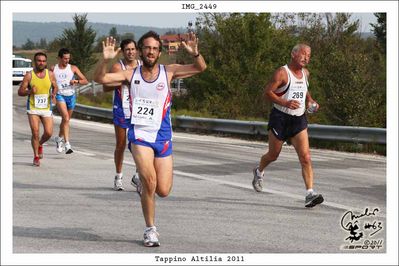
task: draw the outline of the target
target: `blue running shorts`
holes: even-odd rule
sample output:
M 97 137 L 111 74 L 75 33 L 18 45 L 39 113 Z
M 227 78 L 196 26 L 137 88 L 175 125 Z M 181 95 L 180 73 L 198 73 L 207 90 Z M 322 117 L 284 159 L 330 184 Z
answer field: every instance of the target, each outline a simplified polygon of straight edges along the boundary
M 128 147 L 131 152 L 132 152 L 131 147 L 132 144 L 136 145 L 140 145 L 152 148 L 154 152 L 154 157 L 159 158 L 166 157 L 172 154 L 172 142 L 171 140 L 167 141 L 158 141 L 154 143 L 150 143 L 143 140 L 137 139 L 133 141 L 129 141 Z
M 74 108 L 76 104 L 76 94 L 74 94 L 70 96 L 66 96 L 58 94 L 56 94 L 56 100 L 60 102 L 65 102 L 68 110 L 73 109 L 75 109 Z

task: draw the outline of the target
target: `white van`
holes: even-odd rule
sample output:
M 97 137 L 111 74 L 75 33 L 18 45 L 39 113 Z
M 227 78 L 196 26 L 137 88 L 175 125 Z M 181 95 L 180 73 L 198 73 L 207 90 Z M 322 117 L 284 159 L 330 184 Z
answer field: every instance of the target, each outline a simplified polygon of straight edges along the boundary
M 13 55 L 12 61 L 13 77 L 13 84 L 18 83 L 22 81 L 25 74 L 27 72 L 32 70 L 32 63 L 31 59 L 29 59 L 18 56 Z

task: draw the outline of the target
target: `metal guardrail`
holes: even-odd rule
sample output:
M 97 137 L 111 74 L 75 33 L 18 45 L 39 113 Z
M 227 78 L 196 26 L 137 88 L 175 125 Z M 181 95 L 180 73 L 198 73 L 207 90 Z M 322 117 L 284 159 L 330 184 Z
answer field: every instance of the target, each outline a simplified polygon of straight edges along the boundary
M 222 119 L 218 119 L 200 118 L 184 116 L 177 116 L 173 118 L 173 124 L 175 128 L 203 130 L 217 132 L 251 135 L 267 135 L 267 122 L 245 121 Z M 382 128 L 360 127 L 309 124 L 308 130 L 310 138 L 315 139 L 337 141 L 357 143 L 367 143 L 386 144 L 386 129 Z M 112 120 L 113 116 L 111 109 L 87 106 L 76 103 L 75 112 L 91 117 L 104 118 Z
M 85 85 L 78 87 L 76 91 L 77 91 L 78 95 L 79 93 L 83 93 L 89 90 L 91 90 L 95 96 L 96 93 L 96 91 L 97 89 L 95 88 L 101 86 L 102 89 L 102 84 L 97 83 L 93 81 Z
M 113 118 L 113 114 L 112 109 L 106 108 L 96 107 L 88 106 L 80 104 L 76 104 L 74 110 L 75 113 L 77 113 L 91 117 L 110 119 L 111 121 Z

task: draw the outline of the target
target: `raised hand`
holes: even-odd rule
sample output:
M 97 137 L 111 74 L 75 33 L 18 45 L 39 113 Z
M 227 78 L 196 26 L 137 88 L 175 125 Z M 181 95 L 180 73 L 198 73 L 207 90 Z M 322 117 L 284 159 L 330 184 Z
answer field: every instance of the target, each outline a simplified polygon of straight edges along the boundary
M 111 36 L 109 37 L 107 37 L 105 42 L 103 41 L 102 40 L 103 48 L 103 56 L 104 60 L 111 59 L 115 58 L 119 52 L 120 52 L 121 48 L 119 48 L 116 50 L 115 51 L 116 39 Z
M 194 56 L 198 54 L 198 43 L 199 39 L 196 36 L 194 32 L 190 32 L 189 35 L 188 40 L 186 41 L 182 41 L 182 44 L 184 48 L 185 48 L 188 53 Z

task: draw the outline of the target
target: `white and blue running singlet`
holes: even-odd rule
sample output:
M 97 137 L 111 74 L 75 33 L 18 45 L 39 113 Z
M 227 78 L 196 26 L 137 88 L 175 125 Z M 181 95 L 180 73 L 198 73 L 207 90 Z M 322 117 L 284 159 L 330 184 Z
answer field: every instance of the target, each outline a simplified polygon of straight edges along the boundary
M 55 76 L 58 88 L 57 94 L 65 96 L 71 96 L 75 94 L 75 86 L 71 85 L 70 81 L 74 79 L 74 72 L 73 72 L 70 64 L 66 64 L 68 65 L 64 68 L 62 70 L 57 63 L 54 67 L 54 68 L 53 72 Z
M 287 100 L 296 100 L 300 103 L 300 107 L 297 109 L 290 109 L 286 107 L 274 103 L 274 107 L 282 112 L 290 115 L 299 116 L 303 115 L 305 111 L 306 96 L 308 89 L 308 81 L 305 73 L 302 68 L 302 76 L 300 79 L 296 78 L 292 72 L 289 69 L 287 65 L 283 66 L 286 71 L 288 76 L 288 80 L 287 84 L 279 88 L 275 92 L 275 94 L 280 97 Z
M 152 143 L 168 141 L 172 139 L 171 112 L 171 99 L 172 95 L 169 87 L 166 69 L 164 65 L 158 65 L 159 69 L 158 77 L 153 81 L 146 81 L 142 75 L 142 66 L 139 66 L 134 70 L 130 86 L 130 91 L 132 104 L 131 115 L 131 126 L 129 130 L 129 141 L 139 140 Z
M 114 124 L 119 126 L 123 128 L 128 128 L 130 124 L 131 111 L 130 100 L 130 85 L 123 84 L 114 89 L 113 98 L 113 120 Z M 122 70 L 127 70 L 127 69 L 122 60 L 118 60 Z M 137 66 L 141 66 L 141 61 L 137 60 Z

